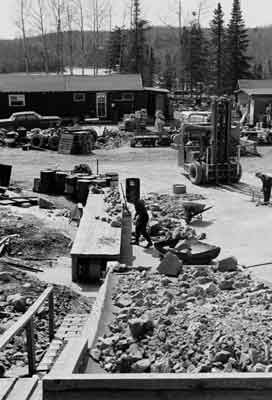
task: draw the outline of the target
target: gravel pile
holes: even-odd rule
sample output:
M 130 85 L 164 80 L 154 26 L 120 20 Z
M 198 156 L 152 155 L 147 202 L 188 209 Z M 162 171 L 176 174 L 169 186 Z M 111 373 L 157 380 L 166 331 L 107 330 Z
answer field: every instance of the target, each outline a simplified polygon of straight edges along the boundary
M 152 372 L 178 373 L 219 372 L 272 372 L 272 336 L 271 332 L 272 310 L 272 290 L 253 281 L 247 273 L 239 270 L 235 265 L 230 268 L 226 265 L 220 271 L 215 267 L 200 266 L 196 267 L 183 266 L 182 272 L 178 278 L 171 278 L 147 271 L 136 271 L 121 275 L 113 297 L 113 303 L 116 308 L 113 322 L 109 325 L 106 334 L 98 339 L 95 348 L 91 350 L 90 355 L 105 371 L 113 373 Z

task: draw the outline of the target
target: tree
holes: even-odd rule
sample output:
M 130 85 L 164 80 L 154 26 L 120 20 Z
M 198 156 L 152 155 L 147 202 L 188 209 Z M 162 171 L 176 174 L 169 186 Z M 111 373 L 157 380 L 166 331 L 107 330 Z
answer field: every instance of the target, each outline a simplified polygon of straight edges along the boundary
M 225 62 L 225 43 L 226 35 L 225 37 L 224 19 L 224 15 L 221 4 L 218 3 L 217 7 L 214 11 L 214 16 L 210 24 L 211 42 L 211 72 L 215 75 L 216 87 L 216 91 L 218 95 L 222 94 L 224 92 L 223 87 L 224 70 Z
M 187 74 L 189 78 L 189 82 L 191 94 L 198 88 L 208 82 L 208 74 L 207 57 L 208 55 L 207 42 L 205 38 L 200 25 L 196 20 L 191 23 L 190 32 L 189 30 L 188 56 L 186 68 L 187 70 Z
M 43 67 L 45 72 L 48 73 L 49 71 L 49 57 L 48 44 L 47 35 L 46 22 L 47 10 L 45 0 L 37 0 L 36 7 L 33 7 L 32 10 L 33 25 L 34 27 L 38 32 L 41 36 L 42 42 L 42 49 Z
M 233 4 L 231 16 L 227 31 L 227 66 L 228 86 L 228 90 L 232 92 L 236 89 L 238 80 L 241 79 L 245 79 L 250 77 L 250 63 L 249 65 L 250 58 L 247 54 L 248 46 L 249 43 L 247 30 L 244 22 L 240 5 L 240 0 L 233 0 Z
M 118 68 L 120 72 L 123 68 L 122 61 L 123 57 L 121 56 L 122 46 L 122 37 L 123 33 L 121 28 L 119 27 L 115 27 L 113 31 L 110 34 L 107 46 L 107 67 L 111 70 L 116 71 Z
M 80 36 L 80 40 L 81 60 L 81 66 L 82 74 L 83 76 L 85 72 L 86 62 L 86 52 L 85 33 L 85 22 L 83 5 L 82 0 L 77 0 L 77 5 L 79 9 L 79 16 Z
M 65 0 L 50 0 L 50 6 L 54 21 L 54 27 L 56 30 L 56 44 L 57 66 L 57 72 L 61 74 L 64 70 L 64 56 L 63 35 L 63 21 L 65 9 Z
M 171 90 L 173 85 L 174 77 L 174 65 L 173 60 L 170 54 L 168 52 L 165 57 L 165 65 L 163 73 L 163 85 L 166 89 Z
M 26 73 L 30 72 L 30 64 L 29 45 L 27 35 L 26 20 L 29 15 L 29 13 L 31 6 L 30 0 L 18 0 L 19 2 L 19 12 L 18 19 L 16 23 L 19 29 L 20 29 L 22 42 L 25 70 Z

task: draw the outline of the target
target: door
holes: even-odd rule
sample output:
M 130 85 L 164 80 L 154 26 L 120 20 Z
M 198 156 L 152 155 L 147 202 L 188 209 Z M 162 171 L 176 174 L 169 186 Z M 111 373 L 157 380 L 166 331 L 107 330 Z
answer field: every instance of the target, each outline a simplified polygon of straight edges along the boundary
M 96 107 L 97 117 L 100 118 L 106 118 L 107 116 L 107 97 L 106 93 L 97 93 L 96 96 Z

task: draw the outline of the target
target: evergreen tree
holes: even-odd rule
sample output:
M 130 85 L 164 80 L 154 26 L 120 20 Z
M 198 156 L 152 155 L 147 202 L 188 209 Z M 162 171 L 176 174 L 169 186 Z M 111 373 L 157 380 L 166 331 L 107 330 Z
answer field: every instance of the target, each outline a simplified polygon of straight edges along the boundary
M 233 4 L 231 16 L 227 31 L 227 56 L 228 58 L 227 63 L 228 71 L 227 69 L 228 83 L 228 90 L 232 92 L 236 89 L 238 80 L 241 79 L 245 79 L 250 77 L 250 65 L 249 63 L 250 59 L 247 55 L 248 46 L 249 42 L 248 35 L 243 18 L 240 4 L 240 0 L 233 0 Z
M 122 54 L 121 56 L 122 48 L 122 31 L 120 27 L 116 27 L 110 34 L 107 46 L 107 60 L 106 58 L 107 67 L 111 70 L 117 70 L 117 66 L 119 66 L 119 70 L 121 71 L 122 69 L 122 65 L 120 65 L 122 62 Z
M 188 56 L 186 69 L 189 80 L 190 90 L 192 94 L 200 85 L 204 88 L 204 85 L 208 83 L 208 67 L 207 63 L 208 57 L 208 53 L 207 42 L 203 34 L 200 24 L 196 21 L 191 24 L 189 39 L 189 43 Z
M 215 82 L 216 93 L 219 95 L 224 92 L 224 88 L 223 81 L 225 73 L 224 74 L 225 60 L 225 37 L 226 39 L 224 24 L 224 14 L 222 8 L 221 3 L 218 3 L 217 7 L 214 11 L 214 16 L 210 24 L 211 42 L 211 71 L 215 79 L 211 79 Z
M 173 85 L 174 77 L 174 66 L 172 58 L 170 54 L 168 52 L 165 57 L 165 65 L 163 73 L 163 81 L 162 83 L 163 87 L 169 90 L 171 90 Z

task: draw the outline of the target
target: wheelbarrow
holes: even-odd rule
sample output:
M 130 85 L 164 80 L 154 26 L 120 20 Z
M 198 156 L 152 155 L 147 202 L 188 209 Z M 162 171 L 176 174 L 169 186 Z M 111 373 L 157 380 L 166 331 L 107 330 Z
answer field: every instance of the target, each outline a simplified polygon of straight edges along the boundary
M 203 213 L 213 208 L 212 206 L 206 207 L 206 205 L 201 203 L 189 202 L 183 202 L 184 215 L 182 218 L 187 222 L 185 223 L 190 224 L 194 217 L 201 216 L 201 219 Z

